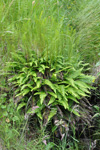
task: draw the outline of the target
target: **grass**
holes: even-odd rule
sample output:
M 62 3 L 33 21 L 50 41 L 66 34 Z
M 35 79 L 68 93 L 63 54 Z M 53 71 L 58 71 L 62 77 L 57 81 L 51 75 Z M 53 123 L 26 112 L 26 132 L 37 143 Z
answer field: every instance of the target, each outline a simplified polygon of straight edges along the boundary
M 100 15 L 99 13 L 100 5 L 99 1 L 95 1 L 93 0 L 91 1 L 90 1 L 86 3 L 84 8 L 76 14 L 76 16 L 74 22 L 76 26 L 77 32 L 78 30 L 77 35 L 80 36 L 79 46 L 79 50 L 81 55 L 85 57 L 84 58 L 86 61 L 92 63 L 90 64 L 96 63 L 99 59 L 98 54 L 100 50 L 100 44 L 99 46 L 100 40 Z
M 43 53 L 48 57 L 48 55 L 52 57 L 56 57 L 58 55 L 63 55 L 68 58 L 69 57 L 70 59 L 73 54 L 74 50 L 75 32 L 73 29 L 68 26 L 64 25 L 65 23 L 65 14 L 63 10 L 63 6 L 61 7 L 59 2 L 54 0 L 49 2 L 42 1 L 38 1 L 38 0 L 32 5 L 32 1 L 27 2 L 26 0 L 22 1 L 17 1 L 11 0 L 13 1 L 7 2 L 2 1 L 2 10 L 1 14 L 4 14 L 0 16 L 1 23 L 0 25 L 2 29 L 1 34 L 1 54 L 4 59 L 4 61 L 6 56 L 10 56 L 10 52 L 13 51 L 21 50 L 25 53 L 26 57 L 28 57 L 30 52 L 35 50 L 38 54 L 39 55 Z
M 11 60 L 11 52 L 22 51 L 27 59 L 29 59 L 32 52 L 35 51 L 38 57 L 46 57 L 46 58 L 50 57 L 51 61 L 55 59 L 56 61 L 57 56 L 64 56 L 65 60 L 66 60 L 70 63 L 77 64 L 79 60 L 84 60 L 82 61 L 87 62 L 91 65 L 98 62 L 99 58 L 98 54 L 100 51 L 100 6 L 100 1 L 90 0 L 60 0 L 62 1 L 56 0 L 52 0 L 48 1 L 44 0 L 36 0 L 33 4 L 32 0 L 26 1 L 28 0 L 1 0 L 0 5 L 0 61 L 1 65 L 0 66 L 0 70 L 4 68 L 5 62 Z M 27 140 L 25 136 L 27 134 L 23 134 L 22 138 L 20 138 L 20 134 L 25 126 L 24 115 L 20 116 L 14 107 L 11 97 L 9 98 L 6 91 L 2 94 L 1 86 L 3 89 L 5 86 L 5 80 L 3 76 L 1 76 L 0 81 L 0 90 L 1 94 L 0 99 L 0 107 L 4 111 L 0 111 L 1 116 L 0 127 L 0 138 L 4 141 L 4 145 L 10 150 L 20 150 L 18 149 L 24 150 L 27 146 L 27 150 L 34 150 L 36 149 L 41 150 L 46 148 L 42 141 L 44 136 L 44 133 L 38 131 L 40 136 L 39 136 L 32 140 Z M 60 146 L 61 149 L 65 149 L 66 145 L 64 141 L 63 141 Z M 74 149 L 72 143 L 69 144 L 72 145 L 72 149 Z
M 38 131 L 38 136 L 36 139 L 34 134 L 33 137 L 35 138 L 31 139 L 32 140 L 26 138 L 26 130 L 22 136 L 21 137 L 21 133 L 20 130 L 10 126 L 10 123 L 8 123 L 4 121 L 3 121 L 1 126 L 0 127 L 0 137 L 2 140 L 2 145 L 8 149 L 9 150 L 23 150 L 27 149 L 28 150 L 32 150 L 30 149 L 34 150 L 38 149 L 39 150 L 43 150 L 45 148 L 45 144 L 43 142 L 43 137 L 42 133 Z M 35 133 L 36 135 L 36 130 Z
M 16 51 L 20 50 L 25 53 L 26 57 L 29 57 L 30 53 L 35 50 L 39 55 L 43 54 L 47 56 L 51 56 L 51 58 L 56 59 L 56 55 L 63 55 L 67 58 L 71 59 L 71 57 L 76 56 L 76 60 L 79 59 L 84 59 L 91 63 L 96 62 L 99 50 L 99 25 L 100 27 L 99 20 L 99 11 L 100 7 L 99 1 L 95 2 L 94 0 L 90 1 L 91 0 L 85 1 L 74 1 L 76 0 L 62 1 L 54 0 L 49 2 L 45 1 L 41 1 L 37 0 L 33 5 L 32 0 L 28 1 L 24 0 L 17 0 L 19 1 L 13 0 L 7 1 L 1 0 L 0 18 L 1 22 L 0 23 L 1 32 L 0 33 L 0 46 L 1 56 L 2 62 L 10 58 L 10 51 Z

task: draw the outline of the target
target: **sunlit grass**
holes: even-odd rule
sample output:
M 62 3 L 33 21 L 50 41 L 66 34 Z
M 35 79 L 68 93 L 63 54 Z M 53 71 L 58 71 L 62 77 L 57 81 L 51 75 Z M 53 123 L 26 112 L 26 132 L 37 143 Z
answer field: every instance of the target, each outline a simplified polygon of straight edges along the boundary
M 74 21 L 74 25 L 76 25 L 77 32 L 77 36 L 80 37 L 79 43 L 78 47 L 81 55 L 82 55 L 81 59 L 84 58 L 85 60 L 86 61 L 91 63 L 92 64 L 98 61 L 99 57 L 98 58 L 98 54 L 100 51 L 100 21 L 100 1 L 97 1 L 93 0 L 91 1 L 90 1 L 86 3 L 84 8 L 77 13 Z
M 3 15 L 1 15 L 1 24 L 2 28 L 1 35 L 1 55 L 2 55 L 4 59 L 9 58 L 10 54 L 11 51 L 15 51 L 20 50 L 24 52 L 26 56 L 27 57 L 28 57 L 31 51 L 36 51 L 39 56 L 41 56 L 41 54 L 44 54 L 47 58 L 48 56 L 55 59 L 57 55 L 64 55 L 65 57 L 70 59 L 73 56 L 74 50 L 75 32 L 72 27 L 70 28 L 66 23 L 65 25 L 65 20 L 66 16 L 63 9 L 63 5 L 60 6 L 60 2 L 58 1 L 52 1 L 48 2 L 44 1 L 35 1 L 33 5 L 31 0 L 27 2 L 26 0 L 22 1 L 20 0 L 16 1 L 12 0 L 13 1 L 7 2 L 2 1 L 3 9 Z

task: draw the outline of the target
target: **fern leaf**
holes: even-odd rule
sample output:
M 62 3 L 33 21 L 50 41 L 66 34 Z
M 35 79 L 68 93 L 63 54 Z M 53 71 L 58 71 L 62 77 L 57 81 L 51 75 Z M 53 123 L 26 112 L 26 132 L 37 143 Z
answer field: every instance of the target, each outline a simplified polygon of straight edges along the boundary
M 39 117 L 42 121 L 43 117 L 41 113 L 41 111 L 39 111 L 36 113 L 38 117 Z
M 79 114 L 77 109 L 75 109 L 69 108 L 69 111 L 73 113 L 77 116 L 80 117 L 80 114 Z
M 76 80 L 75 83 L 80 89 L 90 89 L 90 86 L 82 81 L 78 80 Z
M 47 91 L 47 93 L 56 98 L 57 98 L 57 94 L 56 94 L 53 92 L 51 92 Z
M 62 95 L 64 97 L 66 93 L 65 88 L 65 86 L 63 85 L 59 85 L 59 91 Z
M 29 71 L 27 75 L 27 77 L 31 76 L 36 77 L 37 75 L 35 71 Z
M 62 99 L 63 100 L 59 100 L 59 102 L 65 109 L 69 109 L 69 106 L 67 101 L 65 101 Z
M 44 84 L 48 85 L 56 94 L 56 89 L 53 83 L 46 79 L 44 80 Z
M 35 91 L 41 87 L 41 81 L 39 80 L 37 80 L 36 85 L 35 87 L 31 89 L 31 91 Z
M 17 108 L 17 111 L 23 107 L 24 106 L 26 106 L 26 103 L 23 102 L 19 104 Z
M 48 117 L 48 121 L 50 121 L 51 118 L 57 113 L 57 109 L 55 108 L 56 109 L 51 109 L 50 113 Z
M 74 87 L 74 88 L 78 90 L 78 88 L 75 84 L 75 81 L 71 78 L 67 78 L 67 81 L 70 83 L 68 84 Z
M 76 70 L 72 72 L 68 75 L 68 78 L 73 78 L 74 79 L 78 77 L 79 75 L 80 77 L 81 71 L 84 69 L 82 68 L 78 70 Z
M 21 88 L 21 90 L 25 89 L 27 87 L 31 89 L 33 88 L 31 84 L 24 84 Z
M 24 96 L 30 92 L 30 89 L 28 87 L 26 90 L 25 88 L 22 92 L 23 97 Z
M 68 93 L 69 93 L 73 96 L 77 98 L 79 98 L 79 96 L 75 90 L 75 88 L 71 87 L 69 87 L 66 89 Z M 78 90 L 77 89 L 77 91 L 78 91 Z
M 38 92 L 33 95 L 39 95 L 40 97 L 40 104 L 42 104 L 44 100 L 47 95 L 45 92 L 41 91 L 42 92 Z
M 73 100 L 74 102 L 79 103 L 77 99 L 73 96 L 72 95 L 68 95 L 67 98 Z
M 85 94 L 85 92 L 79 89 L 77 91 L 78 95 L 82 96 L 83 97 L 87 96 L 87 94 Z
M 49 101 L 48 105 L 52 104 L 55 100 L 55 97 L 51 96 L 50 100 Z

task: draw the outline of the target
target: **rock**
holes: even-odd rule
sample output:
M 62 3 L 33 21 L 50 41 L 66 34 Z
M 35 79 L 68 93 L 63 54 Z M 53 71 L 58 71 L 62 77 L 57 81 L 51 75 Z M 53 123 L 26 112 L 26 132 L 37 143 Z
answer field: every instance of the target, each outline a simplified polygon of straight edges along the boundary
M 96 67 L 96 65 L 93 65 L 93 67 L 91 71 L 91 74 L 96 77 L 95 84 L 100 84 L 100 73 L 99 75 L 100 71 L 100 65 Z

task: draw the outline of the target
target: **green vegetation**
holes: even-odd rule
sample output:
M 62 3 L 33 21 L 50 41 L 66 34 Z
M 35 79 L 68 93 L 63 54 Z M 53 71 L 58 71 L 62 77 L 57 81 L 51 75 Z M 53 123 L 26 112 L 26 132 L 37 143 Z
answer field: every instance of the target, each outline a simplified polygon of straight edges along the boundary
M 100 14 L 99 12 L 100 8 L 100 1 L 91 0 L 52 0 L 48 1 L 42 0 L 30 1 L 24 0 L 1 0 L 0 7 L 0 64 L 1 62 L 0 69 L 0 140 L 2 140 L 2 145 L 4 149 L 13 150 L 25 150 L 23 149 L 32 150 L 44 150 L 42 149 L 48 150 L 52 149 L 57 150 L 87 150 L 96 148 L 100 148 L 99 140 L 100 134 L 100 122 L 96 120 L 100 115 L 100 104 L 95 100 L 95 96 L 98 100 L 100 97 L 99 87 L 100 89 L 99 76 L 100 70 L 96 73 L 97 80 L 95 85 L 95 77 L 90 75 L 91 74 L 92 66 L 96 64 L 95 69 L 100 66 Z M 88 140 L 86 142 L 82 139 Z M 96 88 L 92 87 L 96 85 Z

